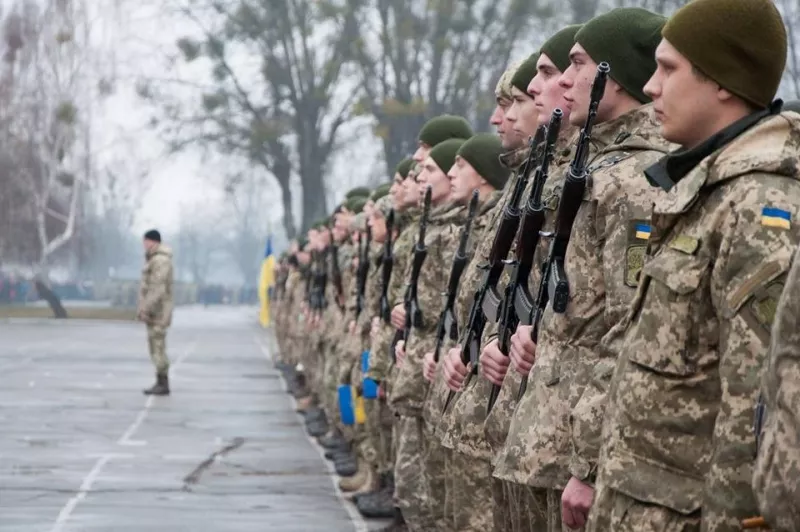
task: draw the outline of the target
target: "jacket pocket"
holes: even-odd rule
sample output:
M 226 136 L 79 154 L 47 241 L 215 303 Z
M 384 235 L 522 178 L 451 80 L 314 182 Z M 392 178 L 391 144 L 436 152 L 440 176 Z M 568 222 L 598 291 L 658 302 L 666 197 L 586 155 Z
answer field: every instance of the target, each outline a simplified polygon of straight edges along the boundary
M 697 322 L 703 308 L 712 303 L 703 301 L 705 290 L 701 289 L 709 273 L 709 259 L 683 253 L 670 249 L 666 249 L 643 265 L 642 280 L 647 283 L 644 302 L 634 326 L 639 329 L 635 333 L 636 343 L 630 351 L 630 359 L 637 364 L 666 375 L 685 377 L 696 373 L 698 365 L 707 362 L 699 360 L 696 348 L 699 324 Z

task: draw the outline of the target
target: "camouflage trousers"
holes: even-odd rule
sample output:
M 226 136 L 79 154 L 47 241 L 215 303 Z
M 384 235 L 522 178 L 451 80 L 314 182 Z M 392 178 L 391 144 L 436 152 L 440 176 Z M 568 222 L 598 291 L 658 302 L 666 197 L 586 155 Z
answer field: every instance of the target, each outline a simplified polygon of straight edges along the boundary
M 445 513 L 446 491 L 446 454 L 449 450 L 442 446 L 439 440 L 432 431 L 430 423 L 425 423 L 423 431 L 425 439 L 425 454 L 423 458 L 423 466 L 427 476 L 428 510 L 435 530 L 448 530 L 448 524 Z
M 394 462 L 392 458 L 392 426 L 394 417 L 384 399 L 365 399 L 365 408 L 367 420 L 366 427 L 367 437 L 371 448 L 374 452 L 374 459 L 367 458 L 370 465 L 377 473 L 386 473 L 394 470 Z
M 428 511 L 430 504 L 428 499 L 426 474 L 423 461 L 425 446 L 423 431 L 423 418 L 415 416 L 400 416 L 396 424 L 396 459 L 394 472 L 395 480 L 395 490 L 394 495 L 395 505 L 401 509 L 409 530 L 414 531 L 429 531 L 435 529 Z
M 163 375 L 167 375 L 169 368 L 169 360 L 166 354 L 166 328 L 154 325 L 147 325 L 147 332 L 149 351 L 150 356 L 158 374 Z
M 446 488 L 445 519 L 447 523 L 447 529 L 457 531 L 475 531 L 484 532 L 492 529 L 494 524 L 493 511 L 492 469 L 490 461 L 478 458 L 473 458 L 458 452 L 452 451 L 446 454 L 445 470 L 448 472 L 445 478 Z
M 508 530 L 515 532 L 539 531 L 544 532 L 566 532 L 570 530 L 566 527 L 562 527 L 561 514 L 561 491 L 549 489 L 532 487 L 511 482 L 503 481 L 502 497 L 508 509 Z
M 653 504 L 641 502 L 611 488 L 598 485 L 595 494 L 594 502 L 589 517 L 587 525 L 587 532 L 604 532 L 613 530 L 615 532 L 699 532 L 701 528 L 701 516 L 699 511 L 687 516 L 669 508 Z M 724 528 L 713 528 L 718 531 Z M 724 529 L 732 530 L 726 526 Z

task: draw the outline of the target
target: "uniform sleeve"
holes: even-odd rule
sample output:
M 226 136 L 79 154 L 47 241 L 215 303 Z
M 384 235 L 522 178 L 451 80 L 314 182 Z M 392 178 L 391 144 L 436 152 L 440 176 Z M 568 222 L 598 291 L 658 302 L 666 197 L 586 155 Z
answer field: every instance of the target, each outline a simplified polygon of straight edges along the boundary
M 155 256 L 153 260 L 147 288 L 147 292 L 141 305 L 142 311 L 148 315 L 154 315 L 158 310 L 158 308 L 164 304 L 168 294 L 168 286 L 172 281 L 172 267 L 171 262 L 168 258 L 161 256 Z
M 764 381 L 763 393 L 766 399 L 766 420 L 754 473 L 753 489 L 761 511 L 773 530 L 787 531 L 800 529 L 800 427 L 800 326 L 800 252 L 796 256 L 777 309 L 768 366 Z
M 794 189 L 795 200 L 780 182 L 775 185 L 754 187 L 738 204 L 732 204 L 730 217 L 719 222 L 723 225 L 720 252 L 712 272 L 712 299 L 717 311 L 720 343 L 718 347 L 719 364 L 720 406 L 714 425 L 711 460 L 706 478 L 703 505 L 703 531 L 731 530 L 740 525 L 741 519 L 752 516 L 757 508 L 751 487 L 755 449 L 753 422 L 763 367 L 766 362 L 770 333 L 777 305 L 798 239 L 796 227 L 790 229 L 763 225 L 762 208 L 769 205 L 786 207 L 796 203 L 798 191 Z

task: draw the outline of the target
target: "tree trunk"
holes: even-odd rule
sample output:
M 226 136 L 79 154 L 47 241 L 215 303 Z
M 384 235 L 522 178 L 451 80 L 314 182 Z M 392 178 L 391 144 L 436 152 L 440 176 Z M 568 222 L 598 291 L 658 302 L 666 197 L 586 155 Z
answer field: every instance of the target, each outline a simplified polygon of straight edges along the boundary
M 64 319 L 68 318 L 67 312 L 57 295 L 40 279 L 38 278 L 33 281 L 40 298 L 44 299 L 50 307 L 56 319 Z
M 317 160 L 311 159 L 301 163 L 302 203 L 303 212 L 302 219 L 302 229 L 304 231 L 319 219 L 327 215 L 327 211 L 324 182 L 324 165 L 320 164 Z

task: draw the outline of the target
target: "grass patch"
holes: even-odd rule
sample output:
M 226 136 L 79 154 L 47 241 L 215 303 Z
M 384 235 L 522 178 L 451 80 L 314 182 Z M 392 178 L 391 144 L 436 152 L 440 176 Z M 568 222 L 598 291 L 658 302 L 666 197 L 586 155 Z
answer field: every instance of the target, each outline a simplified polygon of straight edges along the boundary
M 95 320 L 110 320 L 133 321 L 136 319 L 136 309 L 132 308 L 127 308 L 105 307 L 100 308 L 84 307 L 72 307 L 65 307 L 70 319 Z M 49 307 L 17 306 L 0 306 L 0 319 L 9 318 L 53 318 L 53 313 Z

